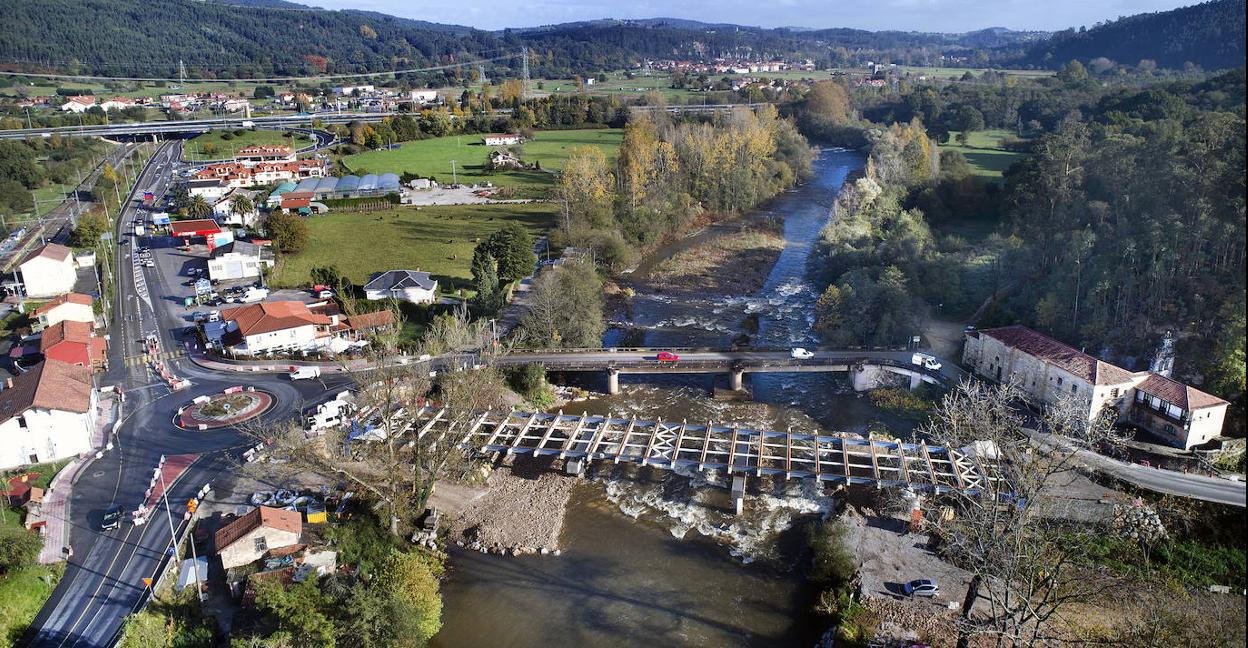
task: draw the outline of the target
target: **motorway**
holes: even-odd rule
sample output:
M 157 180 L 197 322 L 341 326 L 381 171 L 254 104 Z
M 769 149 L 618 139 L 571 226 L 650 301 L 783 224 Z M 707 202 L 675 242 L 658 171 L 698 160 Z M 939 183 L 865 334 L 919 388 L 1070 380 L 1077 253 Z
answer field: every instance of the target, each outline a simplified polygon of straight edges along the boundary
M 177 349 L 178 333 L 186 324 L 182 307 L 168 286 L 178 278 L 168 274 L 187 261 L 168 238 L 150 238 L 143 242 L 151 246 L 157 267 L 136 266 L 128 255 L 136 242 L 116 245 L 119 268 L 108 371 L 102 382 L 117 385 L 126 395 L 124 418 L 111 449 L 86 467 L 74 484 L 69 509 L 70 543 L 74 552 L 63 578 L 25 636 L 24 645 L 43 647 L 100 647 L 112 645 L 126 615 L 140 608 L 148 595 L 142 579 L 154 575 L 170 543 L 170 522 L 179 527 L 189 498 L 206 483 L 212 483 L 231 470 L 242 450 L 253 442 L 238 431 L 222 430 L 201 433 L 181 430 L 171 424 L 177 408 L 196 396 L 215 393 L 240 381 L 229 374 L 206 371 L 182 358 L 167 361 L 178 375 L 192 380 L 192 387 L 175 393 L 145 364 L 125 360 L 141 352 L 141 340 L 148 334 L 157 334 L 163 349 Z M 97 531 L 103 511 L 115 504 L 131 511 L 142 503 L 147 484 L 161 454 L 201 454 L 183 478 L 171 487 L 167 507 L 159 507 L 147 525 L 137 527 L 127 524 L 108 532 Z M 275 395 L 275 405 L 261 419 L 262 423 L 291 419 L 302 409 L 351 383 L 349 376 L 332 376 L 320 381 L 293 382 L 278 375 L 248 376 L 246 382 Z M 117 241 L 131 238 L 133 218 L 142 214 L 136 197 L 149 190 L 159 196 L 168 190 L 172 172 L 179 166 L 180 142 L 163 145 L 143 171 L 118 222 Z
M 227 118 L 81 126 L 70 126 L 24 129 L 0 130 L 0 139 L 25 139 L 35 137 L 48 137 L 55 133 L 61 136 L 89 136 L 112 137 L 169 134 L 200 133 L 212 130 L 248 128 L 245 122 L 261 129 L 291 129 L 300 127 L 311 128 L 314 120 L 324 124 L 345 124 L 353 121 L 374 122 L 404 113 L 389 112 L 356 113 L 338 112 L 319 113 L 247 118 L 242 116 Z

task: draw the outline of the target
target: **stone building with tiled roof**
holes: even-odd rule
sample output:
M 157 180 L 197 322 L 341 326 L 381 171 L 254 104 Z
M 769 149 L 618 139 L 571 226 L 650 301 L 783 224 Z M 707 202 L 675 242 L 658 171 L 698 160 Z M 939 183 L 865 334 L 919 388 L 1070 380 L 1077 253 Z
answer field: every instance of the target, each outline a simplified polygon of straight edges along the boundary
M 1036 405 L 1051 405 L 1068 398 L 1086 408 L 1086 415 L 1091 418 L 1108 408 L 1114 410 L 1118 421 L 1144 429 L 1168 444 L 1187 449 L 1219 436 L 1227 407 L 1226 401 L 1155 373 L 1130 371 L 1099 359 L 1021 325 L 972 331 L 967 334 L 962 363 L 977 375 L 998 382 L 1012 382 Z
M 0 469 L 57 460 L 91 451 L 91 440 L 94 429 L 97 400 L 89 368 L 53 360 L 46 360 L 20 375 L 6 379 L 0 392 Z
M 355 315 L 349 318 L 342 315 L 335 303 L 328 302 L 309 305 L 298 301 L 270 301 L 225 310 L 220 314 L 225 329 L 219 346 L 237 355 L 252 355 L 270 353 L 293 353 L 326 350 L 340 353 L 350 342 L 360 340 L 372 333 L 394 324 L 393 315 L 388 311 Z
M 221 558 L 224 570 L 254 562 L 271 550 L 298 544 L 302 530 L 302 515 L 297 511 L 260 506 L 236 519 L 217 530 L 213 537 L 215 550 Z

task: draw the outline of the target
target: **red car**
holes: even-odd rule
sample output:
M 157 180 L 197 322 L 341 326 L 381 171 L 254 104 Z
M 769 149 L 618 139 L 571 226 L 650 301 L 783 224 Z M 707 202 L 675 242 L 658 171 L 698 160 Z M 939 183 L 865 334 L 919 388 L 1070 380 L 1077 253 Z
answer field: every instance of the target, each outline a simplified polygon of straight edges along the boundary
M 663 362 L 675 362 L 679 360 L 680 356 L 674 353 L 668 352 L 661 352 L 656 355 L 656 360 Z

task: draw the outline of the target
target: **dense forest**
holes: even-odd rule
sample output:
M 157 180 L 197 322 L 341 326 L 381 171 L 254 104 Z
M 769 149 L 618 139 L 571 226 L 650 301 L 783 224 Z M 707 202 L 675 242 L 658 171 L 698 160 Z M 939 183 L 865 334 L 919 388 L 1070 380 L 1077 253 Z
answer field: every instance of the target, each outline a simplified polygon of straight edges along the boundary
M 1177 375 L 1229 400 L 1243 398 L 1245 314 L 1245 90 L 1243 69 L 1203 80 L 1160 83 L 1149 87 L 1105 87 L 1074 75 L 1043 93 L 1069 94 L 1068 112 L 1054 123 L 1036 124 L 1027 157 L 1006 172 L 1003 190 L 969 176 L 965 159 L 956 152 L 943 154 L 915 111 L 908 122 L 867 129 L 870 151 L 866 172 L 847 187 L 838 201 L 838 216 L 825 232 L 815 266 L 827 286 L 819 302 L 817 326 L 829 341 L 840 344 L 885 344 L 904 339 L 926 313 L 988 325 L 1021 322 L 1134 369 L 1145 368 L 1163 335 L 1172 330 L 1178 341 Z M 961 103 L 989 116 L 1015 90 L 1003 84 L 959 97 Z M 915 88 L 896 105 L 922 104 L 929 89 Z
M 1233 68 L 1245 64 L 1245 3 L 1241 0 L 1211 0 L 1205 3 L 1164 12 L 1134 15 L 1088 29 L 1068 30 L 1056 33 L 1047 41 L 1033 46 L 1018 62 L 1030 66 L 1052 68 L 1073 60 L 1088 62 L 1099 58 L 1132 65 L 1143 59 L 1154 61 L 1158 66 L 1178 69 L 1190 64 L 1210 70 Z
M 294 10 L 286 3 L 254 2 L 237 3 L 154 0 L 137 3 L 120 0 L 8 0 L 0 27 L 0 62 L 24 71 L 52 71 L 114 76 L 176 77 L 181 61 L 192 78 L 252 78 L 277 75 L 344 74 L 484 62 L 491 76 L 517 76 L 519 57 L 489 60 L 532 48 L 531 73 L 537 77 L 558 78 L 633 67 L 648 59 L 687 58 L 701 61 L 718 57 L 808 59 L 821 67 L 856 64 L 871 60 L 917 65 L 941 65 L 952 59 L 979 66 L 1057 67 L 1073 59 L 1088 61 L 1101 58 L 1134 65 L 1145 58 L 1163 67 L 1180 67 L 1189 62 L 1208 69 L 1233 66 L 1244 57 L 1244 15 L 1242 3 L 1222 0 L 1176 11 L 1132 17 L 1088 30 L 1063 32 L 1048 42 L 1042 33 L 991 29 L 959 34 L 833 29 L 799 30 L 710 25 L 687 21 L 595 21 L 492 33 L 456 25 L 443 25 L 364 11 Z M 406 80 L 444 85 L 471 71 L 459 67 L 410 77 Z

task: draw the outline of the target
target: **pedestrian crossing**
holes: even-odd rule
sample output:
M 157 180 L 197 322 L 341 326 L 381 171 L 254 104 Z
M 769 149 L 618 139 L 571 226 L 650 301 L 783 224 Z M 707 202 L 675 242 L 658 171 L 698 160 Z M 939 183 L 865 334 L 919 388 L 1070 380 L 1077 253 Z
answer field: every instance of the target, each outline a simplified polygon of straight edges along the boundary
M 125 359 L 125 366 L 129 367 L 146 365 L 152 362 L 172 360 L 186 356 L 186 352 L 181 350 L 176 351 L 171 351 L 161 352 L 154 354 L 143 354 L 135 356 L 130 356 Z

